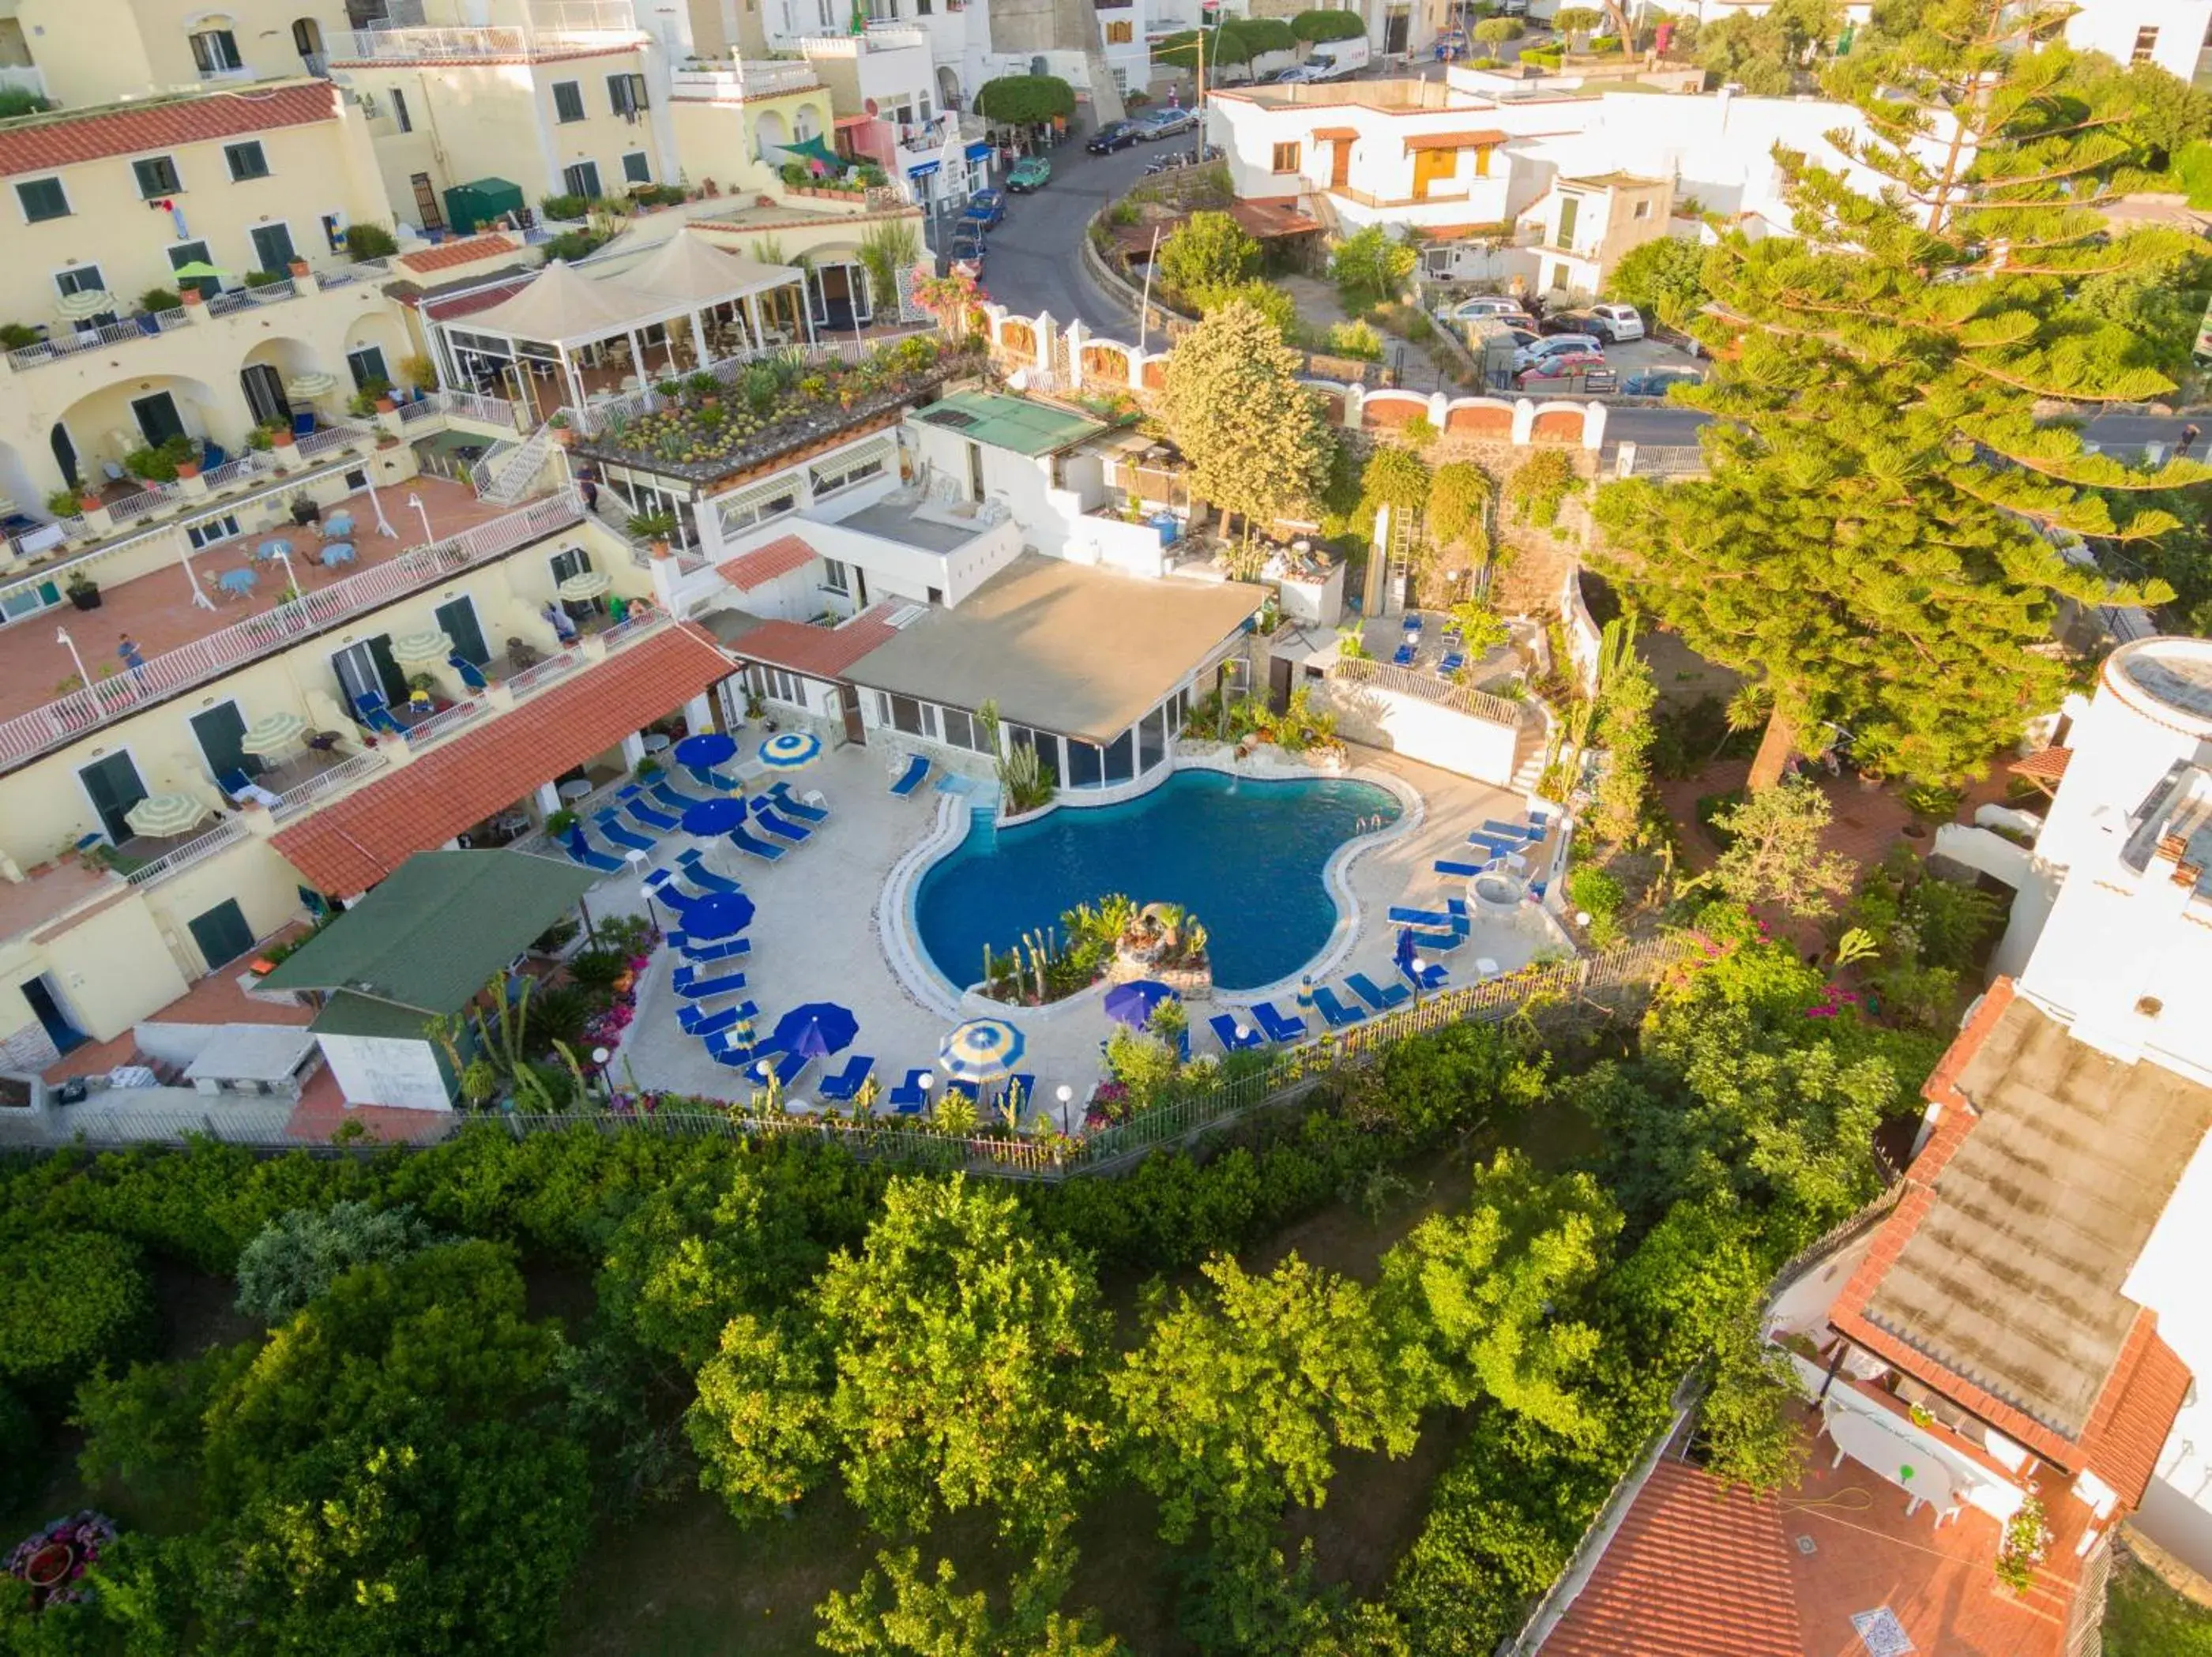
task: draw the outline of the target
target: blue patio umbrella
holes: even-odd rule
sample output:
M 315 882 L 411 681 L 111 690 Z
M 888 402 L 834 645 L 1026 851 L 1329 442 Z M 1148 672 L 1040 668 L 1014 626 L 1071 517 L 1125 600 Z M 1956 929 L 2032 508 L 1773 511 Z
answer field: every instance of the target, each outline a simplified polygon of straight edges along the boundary
M 759 758 L 765 767 L 778 769 L 798 769 L 813 762 L 821 753 L 821 740 L 811 733 L 784 732 L 769 737 L 760 745 Z
M 741 893 L 716 893 L 692 901 L 684 912 L 683 923 L 687 937 L 708 941 L 728 938 L 744 931 L 756 916 L 756 907 L 752 901 Z
M 1409 928 L 1401 928 L 1398 934 L 1395 953 L 1395 961 L 1400 967 L 1410 968 L 1415 957 L 1415 944 L 1413 931 Z
M 1109 990 L 1104 998 L 1104 1009 L 1109 1019 L 1140 1030 L 1148 1025 L 1155 1010 L 1164 1002 L 1181 999 L 1171 987 L 1159 980 L 1139 980 L 1122 983 Z
M 857 1019 L 852 1011 L 840 1005 L 827 1003 L 809 1003 L 794 1008 L 778 1021 L 773 1033 L 774 1040 L 784 1050 L 821 1059 L 849 1047 L 857 1035 Z
M 723 733 L 709 731 L 688 736 L 676 744 L 672 751 L 677 762 L 687 767 L 711 768 L 732 759 L 738 750 L 735 738 Z
M 741 825 L 748 814 L 746 803 L 741 797 L 718 797 L 686 808 L 681 821 L 685 834 L 705 837 L 720 836 Z
M 991 1082 L 1008 1075 L 1020 1061 L 1025 1051 L 1025 1038 L 1019 1029 L 1003 1019 L 977 1018 L 957 1026 L 940 1043 L 939 1063 L 953 1079 L 978 1083 Z

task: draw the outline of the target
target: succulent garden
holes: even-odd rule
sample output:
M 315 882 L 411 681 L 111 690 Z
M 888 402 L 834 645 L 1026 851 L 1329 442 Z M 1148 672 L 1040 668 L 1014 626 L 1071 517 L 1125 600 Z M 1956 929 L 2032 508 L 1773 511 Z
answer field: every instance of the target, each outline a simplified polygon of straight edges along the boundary
M 794 347 L 769 354 L 731 373 L 702 372 L 656 385 L 647 412 L 608 416 L 599 432 L 576 446 L 611 461 L 708 481 L 811 441 L 823 434 L 914 398 L 978 365 L 980 352 L 971 344 L 921 334 L 885 344 L 852 362 Z

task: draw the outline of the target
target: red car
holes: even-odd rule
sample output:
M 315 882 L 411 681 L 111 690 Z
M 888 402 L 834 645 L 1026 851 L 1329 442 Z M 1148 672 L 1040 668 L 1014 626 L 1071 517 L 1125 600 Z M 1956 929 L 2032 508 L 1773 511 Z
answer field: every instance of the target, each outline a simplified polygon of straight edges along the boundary
M 1601 354 L 1583 351 L 1561 353 L 1520 372 L 1516 377 L 1516 384 L 1524 388 L 1536 381 L 1571 377 L 1608 367 Z

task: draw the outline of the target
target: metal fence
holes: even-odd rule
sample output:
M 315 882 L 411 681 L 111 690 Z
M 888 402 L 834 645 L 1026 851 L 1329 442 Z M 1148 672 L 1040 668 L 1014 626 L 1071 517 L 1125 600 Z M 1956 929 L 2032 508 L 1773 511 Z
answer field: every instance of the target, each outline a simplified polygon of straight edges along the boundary
M 1529 719 L 1529 704 L 1498 696 L 1430 674 L 1418 672 L 1371 659 L 1340 657 L 1329 665 L 1329 677 L 1419 698 L 1510 729 L 1517 729 Z

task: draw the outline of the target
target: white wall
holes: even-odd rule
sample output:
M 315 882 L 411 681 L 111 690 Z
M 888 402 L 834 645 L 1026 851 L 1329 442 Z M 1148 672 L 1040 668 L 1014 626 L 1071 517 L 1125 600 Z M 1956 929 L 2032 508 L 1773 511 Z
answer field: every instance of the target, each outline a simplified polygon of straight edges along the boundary
M 2207 1396 L 2206 1378 L 2212 1377 L 2212 1296 L 2204 1292 L 2205 1261 L 2212 1251 L 2212 1138 L 2199 1146 L 2123 1287 L 2124 1295 L 2156 1312 L 2160 1333 L 2198 1378 L 2197 1386 L 2179 1416 L 2159 1461 L 2154 1487 L 2161 1499 L 2146 1502 L 2136 1521 L 2154 1540 L 2182 1556 L 2194 1569 L 2212 1575 L 2212 1396 Z
M 2193 79 L 2212 19 L 2212 0 L 2086 0 L 2066 23 L 2065 39 L 2077 48 L 2103 52 L 2123 64 L 2131 62 L 2140 31 L 2149 27 L 2158 31 L 2149 59 L 2186 82 Z
M 453 1108 L 433 1047 L 428 1041 L 330 1035 L 316 1038 L 347 1102 L 444 1111 Z
M 1516 766 L 1517 731 L 1466 714 L 1436 702 L 1346 680 L 1304 681 L 1320 703 L 1337 712 L 1340 732 L 1349 739 L 1389 750 L 1409 758 L 1501 787 L 1510 784 Z

